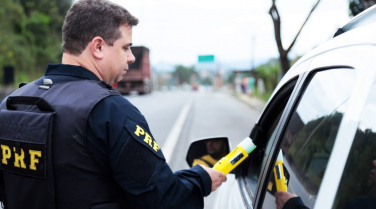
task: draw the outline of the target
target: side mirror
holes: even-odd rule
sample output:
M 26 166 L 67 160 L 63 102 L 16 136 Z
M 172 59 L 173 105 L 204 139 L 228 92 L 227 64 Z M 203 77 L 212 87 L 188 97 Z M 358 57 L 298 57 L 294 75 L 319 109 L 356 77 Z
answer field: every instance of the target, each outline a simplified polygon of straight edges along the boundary
M 191 167 L 197 164 L 206 165 L 204 166 L 213 167 L 217 161 L 218 161 L 223 157 L 227 155 L 230 151 L 230 146 L 228 137 L 211 137 L 209 138 L 199 139 L 192 142 L 188 150 L 186 158 L 187 163 Z

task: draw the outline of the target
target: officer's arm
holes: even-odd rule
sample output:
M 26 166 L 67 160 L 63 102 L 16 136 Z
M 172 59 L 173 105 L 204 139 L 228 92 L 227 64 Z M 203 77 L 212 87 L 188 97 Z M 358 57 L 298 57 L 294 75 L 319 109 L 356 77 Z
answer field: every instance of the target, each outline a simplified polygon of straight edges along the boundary
M 88 125 L 88 150 L 99 163 L 104 164 L 108 163 L 114 178 L 124 190 L 127 205 L 131 208 L 203 208 L 203 197 L 210 194 L 212 185 L 210 175 L 200 166 L 196 166 L 190 169 L 173 173 L 168 165 L 165 161 L 162 151 L 150 131 L 145 119 L 139 111 L 135 107 L 122 97 L 118 96 L 112 96 L 100 102 L 93 110 L 89 118 Z

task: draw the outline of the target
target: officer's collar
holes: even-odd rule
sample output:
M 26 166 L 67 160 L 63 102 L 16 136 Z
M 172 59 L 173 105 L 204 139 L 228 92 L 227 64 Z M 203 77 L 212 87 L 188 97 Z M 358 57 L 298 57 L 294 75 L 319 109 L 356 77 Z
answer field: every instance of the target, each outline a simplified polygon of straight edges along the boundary
M 62 64 L 49 64 L 47 67 L 45 75 L 46 76 L 56 75 L 61 76 L 70 76 L 82 78 L 84 79 L 95 80 L 99 81 L 100 79 L 92 72 L 85 68 L 81 66 L 72 65 Z

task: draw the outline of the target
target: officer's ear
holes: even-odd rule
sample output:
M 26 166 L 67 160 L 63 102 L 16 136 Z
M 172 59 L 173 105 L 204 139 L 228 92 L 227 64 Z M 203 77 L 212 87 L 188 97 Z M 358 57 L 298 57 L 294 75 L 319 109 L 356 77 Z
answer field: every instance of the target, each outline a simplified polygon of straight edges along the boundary
M 94 57 L 98 59 L 103 59 L 104 55 L 104 48 L 105 42 L 102 37 L 97 36 L 92 39 L 93 40 L 89 43 L 90 45 L 90 49 Z

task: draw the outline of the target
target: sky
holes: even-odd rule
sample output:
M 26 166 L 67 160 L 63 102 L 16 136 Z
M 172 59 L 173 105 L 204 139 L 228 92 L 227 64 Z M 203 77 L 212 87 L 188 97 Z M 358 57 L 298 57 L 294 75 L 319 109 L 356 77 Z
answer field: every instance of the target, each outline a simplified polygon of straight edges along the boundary
M 110 0 L 125 7 L 128 11 L 139 19 L 139 24 L 133 28 L 133 46 L 144 46 L 150 49 L 150 58 L 153 68 L 158 71 L 168 70 L 178 64 L 203 67 L 197 64 L 199 55 L 215 55 L 215 68 L 226 69 L 248 69 L 264 63 L 273 58 L 278 58 L 278 53 L 274 36 L 274 30 L 272 20 L 268 12 L 271 5 L 271 0 L 171 0 Z M 348 6 L 348 0 L 322 0 L 305 26 L 290 53 L 292 59 L 298 56 L 303 55 L 320 44 L 325 42 L 333 36 L 336 30 L 350 20 Z M 277 0 L 276 4 L 281 18 L 282 39 L 285 49 L 289 46 L 300 28 L 316 0 Z

